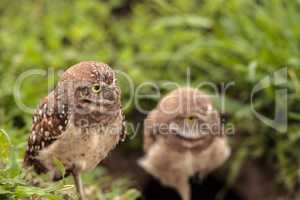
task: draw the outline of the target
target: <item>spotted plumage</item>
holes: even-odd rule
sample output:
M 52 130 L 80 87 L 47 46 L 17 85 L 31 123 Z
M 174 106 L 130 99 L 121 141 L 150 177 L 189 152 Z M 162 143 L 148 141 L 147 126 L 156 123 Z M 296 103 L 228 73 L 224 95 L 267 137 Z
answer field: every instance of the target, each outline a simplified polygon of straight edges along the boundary
M 190 195 L 189 178 L 197 174 L 202 177 L 223 164 L 228 158 L 230 154 L 230 150 L 225 137 L 220 128 L 220 120 L 218 112 L 214 111 L 210 100 L 206 94 L 195 89 L 189 88 L 180 88 L 173 91 L 162 99 L 154 110 L 150 112 L 145 121 L 144 126 L 144 149 L 146 154 L 138 163 L 149 173 L 158 179 L 164 185 L 175 188 L 179 193 L 183 200 L 190 200 Z
M 31 133 L 28 139 L 28 145 L 24 160 L 25 166 L 33 166 L 37 173 L 41 173 L 52 172 L 54 181 L 61 178 L 61 173 L 55 168 L 55 161 L 58 160 L 64 165 L 68 174 L 73 173 L 78 191 L 83 199 L 83 193 L 81 184 L 78 176 L 82 171 L 91 170 L 106 157 L 109 152 L 117 145 L 119 141 L 125 138 L 124 117 L 121 107 L 121 94 L 120 90 L 116 84 L 116 78 L 114 72 L 108 65 L 87 60 L 71 67 L 63 73 L 56 87 L 41 103 L 33 115 L 33 123 Z
M 67 126 L 68 122 L 68 105 L 63 104 L 61 112 L 56 104 L 59 102 L 49 103 L 49 100 L 53 99 L 55 102 L 55 92 L 53 92 L 47 97 L 46 97 L 38 107 L 38 109 L 34 112 L 33 117 L 33 122 L 31 132 L 31 134 L 28 139 L 28 144 L 25 159 L 25 164 L 28 166 L 33 165 L 36 172 L 39 173 L 46 173 L 48 170 L 44 167 L 41 164 L 36 158 L 41 150 L 46 148 L 58 139 L 65 130 Z

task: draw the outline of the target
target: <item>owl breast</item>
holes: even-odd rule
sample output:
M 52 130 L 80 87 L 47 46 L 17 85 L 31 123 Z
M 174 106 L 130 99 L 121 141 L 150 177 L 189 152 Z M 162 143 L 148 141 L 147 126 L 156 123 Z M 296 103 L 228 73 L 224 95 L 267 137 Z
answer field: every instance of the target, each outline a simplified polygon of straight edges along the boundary
M 83 129 L 76 127 L 73 125 L 68 126 L 65 132 L 61 136 L 61 138 L 47 148 L 41 151 L 38 158 L 49 171 L 55 170 L 55 165 L 53 161 L 58 160 L 63 164 L 66 169 L 71 169 L 75 168 L 79 171 L 83 171 L 90 170 L 97 166 L 97 164 L 103 160 L 112 149 L 116 146 L 119 141 L 120 137 L 118 129 L 119 129 L 123 126 L 115 123 L 105 127 L 97 126 Z
M 215 138 L 213 142 L 210 146 L 205 149 L 201 151 L 194 151 L 188 150 L 184 152 L 180 151 L 174 151 L 174 147 L 170 147 L 170 145 L 166 145 L 162 140 L 158 141 L 150 148 L 146 156 L 140 161 L 140 165 L 149 173 L 160 179 L 163 183 L 166 177 L 172 177 L 176 174 L 183 174 L 187 177 L 193 176 L 197 173 L 202 176 L 204 176 L 210 172 L 221 166 L 228 158 L 230 154 L 230 149 L 227 143 L 226 138 Z

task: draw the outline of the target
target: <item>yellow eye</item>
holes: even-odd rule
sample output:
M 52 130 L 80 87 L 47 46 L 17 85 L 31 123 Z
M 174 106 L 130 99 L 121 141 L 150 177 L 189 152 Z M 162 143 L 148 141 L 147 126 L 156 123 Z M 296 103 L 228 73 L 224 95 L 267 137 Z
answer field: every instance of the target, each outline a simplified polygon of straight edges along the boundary
M 99 84 L 95 84 L 94 86 L 93 84 L 92 91 L 95 93 L 100 93 L 101 91 L 101 86 Z
M 187 122 L 189 123 L 193 123 L 198 119 L 194 116 L 190 116 L 186 118 Z

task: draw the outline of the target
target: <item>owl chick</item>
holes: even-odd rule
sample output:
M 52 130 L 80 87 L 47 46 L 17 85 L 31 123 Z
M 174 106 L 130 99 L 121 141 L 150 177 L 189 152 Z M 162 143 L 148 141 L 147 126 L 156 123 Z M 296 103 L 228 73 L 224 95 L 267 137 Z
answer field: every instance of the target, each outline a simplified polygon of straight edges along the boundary
M 218 113 L 213 110 L 212 104 L 208 96 L 204 93 L 192 88 L 180 88 L 171 92 L 162 99 L 154 110 L 150 112 L 144 123 L 144 149 L 146 154 L 138 163 L 150 174 L 157 178 L 163 185 L 171 187 L 177 190 L 183 200 L 190 200 L 191 195 L 189 183 L 189 178 L 197 174 L 201 177 L 206 175 L 223 164 L 227 160 L 230 155 L 230 149 L 227 143 L 226 138 L 221 132 L 220 127 L 220 118 Z
M 86 61 L 75 65 L 66 70 L 62 75 L 56 87 L 41 103 L 33 115 L 33 123 L 31 133 L 28 139 L 28 146 L 25 154 L 24 163 L 25 167 L 32 166 L 37 173 L 45 173 L 49 172 L 53 174 L 53 180 L 58 180 L 62 178 L 62 174 L 57 168 L 57 161 L 63 164 L 66 170 L 66 175 L 73 175 L 75 183 L 80 199 L 84 199 L 83 187 L 80 175 L 83 171 L 91 170 L 97 166 L 118 143 L 124 136 L 124 119 L 121 107 L 121 97 L 120 90 L 116 84 L 116 79 L 114 71 L 106 64 L 90 61 Z

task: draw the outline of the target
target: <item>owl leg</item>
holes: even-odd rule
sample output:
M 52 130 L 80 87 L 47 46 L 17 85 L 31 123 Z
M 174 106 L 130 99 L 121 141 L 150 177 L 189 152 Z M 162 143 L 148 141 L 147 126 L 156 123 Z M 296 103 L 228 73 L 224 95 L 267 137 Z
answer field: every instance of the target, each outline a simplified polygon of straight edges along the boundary
M 169 174 L 169 176 L 160 177 L 160 181 L 165 185 L 173 188 L 177 191 L 180 196 L 182 200 L 191 200 L 191 191 L 189 182 L 187 177 L 183 176 L 183 174 L 179 174 L 178 172 L 174 171 L 174 172 Z
M 179 194 L 183 200 L 190 200 L 191 195 L 189 181 L 188 182 L 189 176 L 186 167 L 181 163 L 175 163 L 172 161 L 180 160 L 182 159 L 180 155 L 174 154 L 170 154 L 168 150 L 162 151 L 159 147 L 158 145 L 151 149 L 146 156 L 139 161 L 139 165 L 143 168 L 150 174 L 157 178 L 163 185 L 168 186 L 175 189 Z
M 182 199 L 183 200 L 191 200 L 191 195 L 190 186 L 188 182 L 186 181 L 187 182 L 179 183 L 177 185 L 177 189 Z
M 146 171 L 158 179 L 159 179 L 162 184 L 169 187 L 174 188 L 178 193 L 181 196 L 182 200 L 190 200 L 191 198 L 191 194 L 190 187 L 188 179 L 188 176 L 184 173 L 183 169 L 172 169 L 169 165 L 169 163 L 166 163 L 162 161 L 157 163 L 157 159 L 151 159 L 147 157 L 140 160 L 139 161 L 139 165 L 143 167 Z
M 79 172 L 78 172 L 74 170 L 72 174 L 73 174 L 75 184 L 77 192 L 78 192 L 79 198 L 81 200 L 85 200 L 83 186 L 81 177 Z
M 171 167 L 169 167 L 169 171 L 167 173 L 163 168 L 159 171 L 163 173 L 159 176 L 161 182 L 165 185 L 173 188 L 177 191 L 180 196 L 182 200 L 191 200 L 191 191 L 189 182 L 187 174 L 182 170 L 184 169 L 171 169 Z

